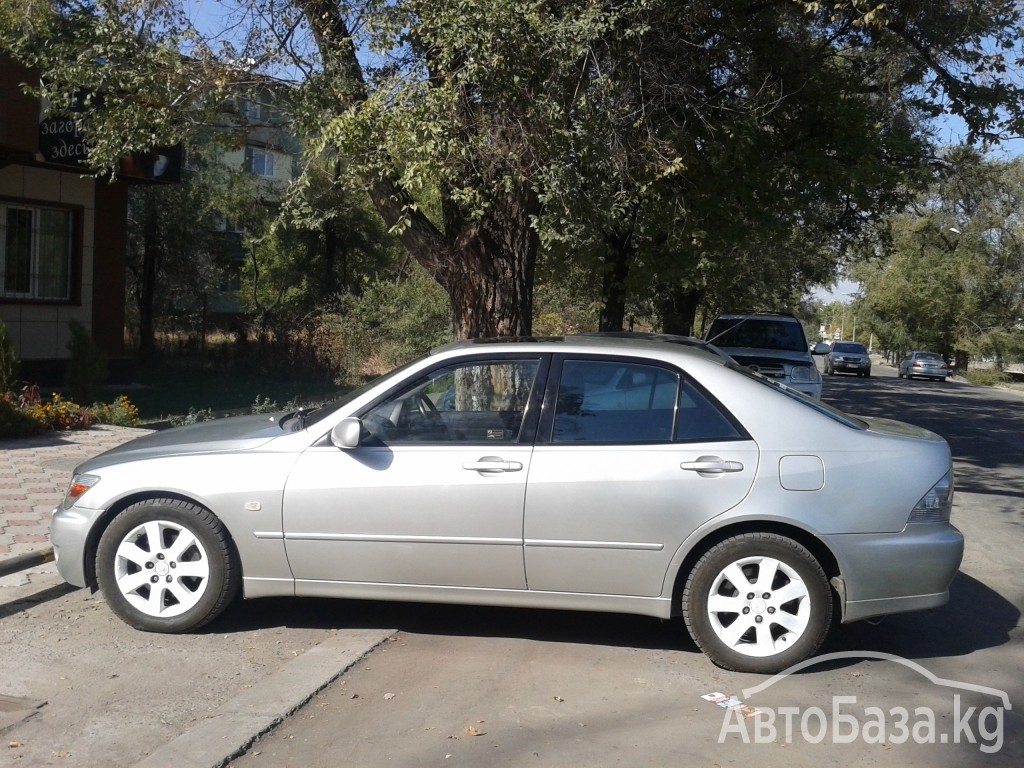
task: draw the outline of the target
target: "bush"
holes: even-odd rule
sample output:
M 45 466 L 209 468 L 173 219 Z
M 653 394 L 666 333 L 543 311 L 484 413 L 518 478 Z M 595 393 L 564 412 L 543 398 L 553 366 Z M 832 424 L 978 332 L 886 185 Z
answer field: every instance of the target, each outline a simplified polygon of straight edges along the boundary
M 6 393 L 0 393 L 0 439 L 20 439 L 40 435 L 44 430 L 42 424 L 24 409 L 20 408 Z
M 0 393 L 14 392 L 19 382 L 19 362 L 13 344 L 9 339 L 4 323 L 0 320 Z
M 40 402 L 29 403 L 23 410 L 38 422 L 43 429 L 65 431 L 76 429 L 86 429 L 92 426 L 94 420 L 92 413 L 70 400 L 65 400 L 58 394 L 54 392 L 52 401 L 46 403 Z
M 195 424 L 201 422 L 214 420 L 215 418 L 211 408 L 197 410 L 190 406 L 188 414 L 181 416 L 174 416 L 169 419 L 172 426 L 182 426 Z
M 386 372 L 452 339 L 450 302 L 441 287 L 420 268 L 415 268 L 409 278 L 397 281 L 379 280 L 367 285 L 362 294 L 346 296 L 343 301 L 343 315 L 335 319 L 340 345 L 334 350 L 341 380 L 354 383 Z
M 999 370 L 994 368 L 970 368 L 965 373 L 965 378 L 972 384 L 979 386 L 995 386 L 1009 382 L 1010 378 L 1006 374 Z
M 72 337 L 68 345 L 71 354 L 68 366 L 67 384 L 73 399 L 78 402 L 93 402 L 97 400 L 106 381 L 108 372 L 106 356 L 98 347 L 87 329 L 77 321 L 71 320 L 69 326 Z
M 109 404 L 95 403 L 91 409 L 94 423 L 126 427 L 136 427 L 139 423 L 139 410 L 126 396 L 122 395 Z

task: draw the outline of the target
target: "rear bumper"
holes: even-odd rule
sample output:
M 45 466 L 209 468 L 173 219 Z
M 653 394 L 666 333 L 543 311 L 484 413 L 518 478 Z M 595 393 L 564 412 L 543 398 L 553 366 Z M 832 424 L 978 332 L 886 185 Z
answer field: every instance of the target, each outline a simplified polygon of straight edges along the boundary
M 958 571 L 963 556 L 964 540 L 960 531 L 950 524 L 909 524 L 902 532 L 893 534 L 847 534 L 822 536 L 823 540 L 832 550 L 838 560 L 844 585 L 842 620 L 846 623 L 870 617 L 932 608 L 945 604 L 949 597 L 949 586 Z

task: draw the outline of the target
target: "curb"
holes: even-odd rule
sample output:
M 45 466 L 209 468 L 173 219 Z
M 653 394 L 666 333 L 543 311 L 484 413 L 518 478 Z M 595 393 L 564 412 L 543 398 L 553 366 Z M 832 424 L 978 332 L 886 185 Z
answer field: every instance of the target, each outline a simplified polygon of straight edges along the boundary
M 216 712 L 135 764 L 134 768 L 222 768 L 241 755 L 255 742 L 292 714 L 387 639 L 396 634 L 398 630 L 353 630 L 321 643 L 290 662 L 272 676 L 226 703 Z
M 27 570 L 55 561 L 55 555 L 52 546 L 37 551 L 0 559 L 0 578 L 22 571 Z

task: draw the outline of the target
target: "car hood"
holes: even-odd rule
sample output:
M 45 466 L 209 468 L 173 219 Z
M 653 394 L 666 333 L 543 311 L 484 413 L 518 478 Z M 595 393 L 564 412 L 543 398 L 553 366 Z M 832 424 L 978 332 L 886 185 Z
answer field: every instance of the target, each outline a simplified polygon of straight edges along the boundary
M 220 419 L 154 432 L 114 448 L 88 460 L 75 469 L 77 473 L 85 473 L 113 464 L 175 455 L 250 450 L 282 435 L 277 415 L 258 414 Z

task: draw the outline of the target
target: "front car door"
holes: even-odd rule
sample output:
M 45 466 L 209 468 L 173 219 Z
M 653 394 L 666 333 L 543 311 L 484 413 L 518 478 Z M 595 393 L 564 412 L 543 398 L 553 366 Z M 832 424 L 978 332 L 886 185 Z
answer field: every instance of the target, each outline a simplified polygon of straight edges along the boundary
M 749 491 L 757 469 L 758 447 L 719 403 L 683 372 L 659 362 L 634 359 L 568 357 L 553 364 L 538 441 L 533 458 L 527 496 L 524 534 L 526 569 L 530 590 L 656 597 L 661 594 L 670 561 L 685 538 L 702 523 L 736 505 Z
M 421 375 L 361 413 L 364 429 L 359 448 L 344 451 L 328 443 L 311 447 L 300 457 L 289 478 L 284 497 L 285 546 L 295 579 L 301 581 L 454 586 L 525 589 L 522 538 L 524 499 L 541 392 L 534 387 L 543 380 L 544 356 L 525 356 L 455 362 Z

